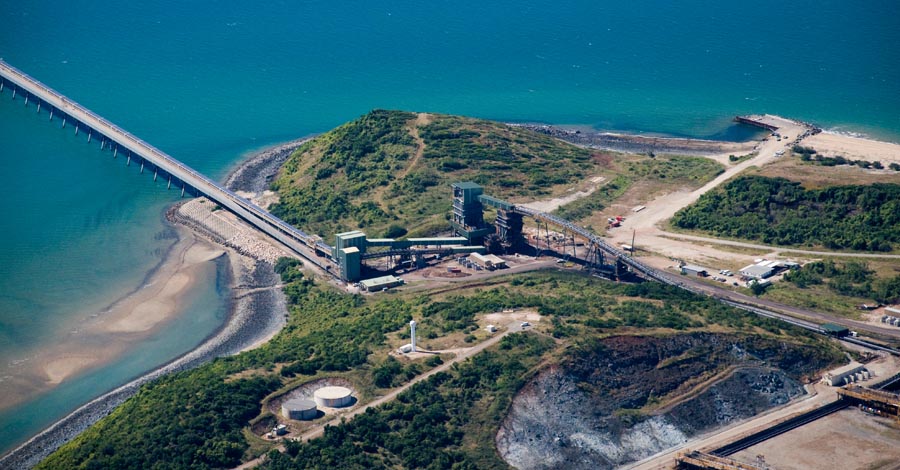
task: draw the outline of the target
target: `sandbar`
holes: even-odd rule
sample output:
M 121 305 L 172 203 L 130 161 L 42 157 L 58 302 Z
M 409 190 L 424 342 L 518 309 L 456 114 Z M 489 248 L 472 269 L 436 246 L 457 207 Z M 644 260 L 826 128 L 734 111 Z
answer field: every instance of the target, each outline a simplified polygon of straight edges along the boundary
M 19 366 L 13 379 L 0 382 L 0 409 L 12 407 L 56 386 L 73 376 L 105 365 L 154 333 L 179 313 L 179 307 L 205 264 L 224 254 L 223 250 L 195 236 L 187 230 L 181 228 L 178 240 L 172 245 L 166 258 L 149 276 L 141 287 L 119 299 L 100 312 L 85 312 L 83 322 L 53 345 L 36 352 L 34 356 Z

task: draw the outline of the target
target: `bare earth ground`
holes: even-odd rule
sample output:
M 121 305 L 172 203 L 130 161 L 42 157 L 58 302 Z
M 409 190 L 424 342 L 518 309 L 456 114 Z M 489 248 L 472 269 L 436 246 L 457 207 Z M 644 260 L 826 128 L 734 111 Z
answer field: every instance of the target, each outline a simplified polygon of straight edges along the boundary
M 781 157 L 775 156 L 778 150 L 788 150 L 792 144 L 791 140 L 778 141 L 769 137 L 758 146 L 758 155 L 728 168 L 720 175 L 699 189 L 692 191 L 681 191 L 661 196 L 646 204 L 646 208 L 637 213 L 629 212 L 621 228 L 610 232 L 609 237 L 617 244 L 630 243 L 633 230 L 638 245 L 648 247 L 653 251 L 668 258 L 673 258 L 697 260 L 737 259 L 741 262 L 751 261 L 757 256 L 737 253 L 706 247 L 699 247 L 695 244 L 660 236 L 665 232 L 658 226 L 673 216 L 678 210 L 695 202 L 703 194 L 753 166 L 761 167 Z M 782 135 L 797 136 L 806 131 L 805 126 L 782 119 L 779 131 Z
M 677 454 L 687 450 L 695 450 L 708 451 L 762 430 L 796 415 L 818 408 L 837 399 L 836 387 L 827 386 L 822 383 L 806 385 L 808 394 L 782 407 L 770 411 L 724 430 L 716 431 L 692 440 L 681 446 L 667 450 L 644 460 L 622 468 L 632 470 L 669 470 L 673 468 Z M 900 359 L 892 356 L 884 356 L 867 364 L 867 368 L 874 373 L 873 381 L 891 376 L 900 370 Z M 828 417 L 808 425 L 806 425 L 760 444 L 752 449 L 771 443 L 779 443 L 787 454 L 793 446 L 794 436 L 804 436 L 807 428 L 817 423 L 826 421 Z M 813 465 L 794 467 L 782 466 L 774 461 L 770 461 L 768 453 L 762 452 L 766 457 L 766 461 L 778 469 L 795 468 L 799 469 L 826 468 L 821 465 Z M 838 447 L 842 440 L 819 440 L 819 447 Z M 861 464 L 829 467 L 849 470 L 867 468 L 865 462 Z M 755 452 L 739 459 L 750 464 L 760 452 Z M 899 440 L 894 439 L 894 447 L 900 452 Z M 845 429 L 853 431 L 852 423 L 848 423 Z M 839 425 L 832 421 L 834 427 L 842 429 Z M 895 434 L 900 439 L 900 427 Z M 830 462 L 825 460 L 818 462 Z
M 576 191 L 575 187 L 570 188 L 570 194 L 554 198 L 524 203 L 520 205 L 543 212 L 551 212 L 557 209 L 561 206 L 588 196 L 597 190 L 604 182 L 606 178 L 602 176 L 597 176 L 590 179 L 590 184 Z
M 755 461 L 758 455 L 764 456 L 765 462 L 778 470 L 803 470 L 815 468 L 862 469 L 900 469 L 900 422 L 887 418 L 870 415 L 856 408 L 848 408 L 751 447 L 732 456 L 736 460 L 750 463 Z
M 879 161 L 886 166 L 893 162 L 900 163 L 900 144 L 890 143 L 826 132 L 803 139 L 803 145 L 810 147 L 827 156 L 842 156 L 856 160 Z
M 394 389 L 389 393 L 370 402 L 346 412 L 339 413 L 334 419 L 320 424 L 305 431 L 300 436 L 291 436 L 291 440 L 308 441 L 322 436 L 326 426 L 336 426 L 343 420 L 349 420 L 358 415 L 366 412 L 369 408 L 376 407 L 382 404 L 393 400 L 401 393 L 418 383 L 440 372 L 446 371 L 456 364 L 478 354 L 485 349 L 499 342 L 502 338 L 511 333 L 523 331 L 519 322 L 512 322 L 506 326 L 505 330 L 482 342 L 472 347 L 462 350 L 453 358 L 423 374 L 418 376 L 402 386 Z M 241 465 L 235 469 L 248 469 L 256 467 L 266 460 L 264 455 Z M 277 449 L 283 452 L 285 447 L 281 446 Z
M 774 124 L 780 125 L 779 132 L 792 138 L 779 141 L 770 137 L 759 145 L 757 156 L 733 166 L 709 183 L 694 191 L 677 192 L 661 196 L 646 204 L 647 208 L 637 213 L 625 211 L 626 218 L 621 228 L 610 231 L 608 235 L 616 244 L 630 243 L 634 231 L 636 245 L 668 258 L 674 258 L 713 266 L 723 263 L 750 264 L 756 258 L 769 256 L 773 257 L 783 253 L 812 258 L 828 255 L 856 257 L 881 257 L 877 255 L 841 253 L 786 248 L 666 232 L 662 225 L 680 209 L 695 202 L 701 195 L 745 171 L 764 174 L 769 172 L 766 168 L 784 168 L 780 171 L 785 177 L 802 170 L 812 175 L 833 171 L 859 173 L 858 178 L 869 182 L 880 181 L 894 181 L 900 179 L 895 172 L 881 171 L 868 171 L 857 168 L 830 168 L 825 172 L 820 167 L 796 165 L 786 160 L 790 157 L 776 155 L 777 151 L 784 150 L 787 155 L 795 139 L 807 129 L 801 124 L 769 115 L 769 120 Z M 837 141 L 862 154 L 872 147 L 900 159 L 900 145 L 847 137 L 828 135 L 828 141 Z M 714 245 L 728 245 L 748 249 L 743 251 L 722 249 Z M 809 139 L 820 138 L 821 134 L 804 138 L 800 143 L 808 145 Z M 900 259 L 897 255 L 885 255 L 882 257 Z

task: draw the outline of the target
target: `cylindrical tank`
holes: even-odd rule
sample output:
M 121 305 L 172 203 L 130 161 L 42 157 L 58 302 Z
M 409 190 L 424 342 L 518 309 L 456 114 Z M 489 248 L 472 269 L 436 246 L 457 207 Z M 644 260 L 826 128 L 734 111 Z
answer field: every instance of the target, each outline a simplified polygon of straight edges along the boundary
M 287 401 L 282 404 L 282 412 L 283 416 L 289 419 L 300 420 L 310 420 L 315 418 L 318 412 L 316 403 L 312 400 L 295 398 Z
M 352 402 L 351 390 L 345 387 L 335 386 L 326 386 L 315 391 L 314 396 L 315 401 L 319 406 L 330 407 L 342 407 L 350 405 Z

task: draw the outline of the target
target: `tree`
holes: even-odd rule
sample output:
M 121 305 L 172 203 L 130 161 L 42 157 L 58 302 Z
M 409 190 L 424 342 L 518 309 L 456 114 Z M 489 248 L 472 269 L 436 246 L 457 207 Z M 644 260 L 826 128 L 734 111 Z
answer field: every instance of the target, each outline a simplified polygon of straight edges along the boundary
M 753 295 L 758 297 L 764 293 L 766 289 L 766 286 L 756 280 L 750 282 L 749 287 Z

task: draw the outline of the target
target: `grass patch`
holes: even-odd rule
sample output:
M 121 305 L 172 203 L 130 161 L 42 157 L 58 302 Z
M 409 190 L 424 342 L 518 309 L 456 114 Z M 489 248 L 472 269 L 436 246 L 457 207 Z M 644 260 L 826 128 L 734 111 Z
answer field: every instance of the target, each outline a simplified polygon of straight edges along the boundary
M 658 191 L 663 188 L 684 187 L 698 187 L 713 179 L 724 171 L 723 166 L 709 159 L 698 157 L 676 156 L 660 156 L 653 158 L 642 156 L 617 154 L 615 159 L 607 159 L 613 175 L 611 180 L 590 195 L 559 207 L 554 213 L 569 220 L 581 221 L 604 209 L 622 197 L 630 189 L 638 184 L 651 185 Z
M 324 437 L 307 444 L 291 444 L 287 454 L 273 457 L 268 468 L 300 468 L 441 467 L 482 468 L 502 465 L 493 447 L 493 437 L 517 390 L 545 363 L 564 360 L 580 361 L 571 347 L 614 334 L 645 333 L 665 335 L 691 331 L 729 331 L 828 350 L 823 341 L 786 324 L 762 318 L 674 288 L 653 283 L 618 284 L 567 272 L 547 271 L 501 277 L 485 282 L 473 282 L 433 296 L 405 291 L 389 296 L 345 295 L 298 275 L 297 267 L 282 262 L 291 313 L 287 327 L 263 347 L 209 363 L 193 370 L 167 376 L 143 387 L 137 395 L 44 461 L 39 468 L 151 468 L 160 461 L 172 468 L 234 467 L 243 459 L 265 451 L 265 444 L 246 432 L 252 422 L 265 427 L 274 418 L 263 405 L 271 398 L 319 377 L 343 377 L 352 382 L 364 401 L 437 365 L 438 360 L 402 361 L 387 357 L 392 341 L 401 338 L 409 320 L 414 317 L 426 333 L 429 329 L 454 335 L 470 333 L 477 315 L 512 307 L 536 310 L 550 321 L 533 331 L 509 335 L 496 346 L 411 388 L 395 401 L 371 410 L 347 423 L 327 429 Z
M 451 201 L 449 185 L 454 182 L 471 180 L 485 186 L 487 193 L 503 198 L 527 197 L 532 198 L 562 192 L 564 186 L 580 180 L 596 168 L 591 151 L 524 129 L 488 121 L 445 115 L 430 115 L 422 121 L 416 113 L 376 110 L 314 139 L 300 147 L 285 163 L 272 186 L 281 200 L 270 210 L 290 223 L 326 237 L 341 231 L 363 229 L 375 237 L 406 230 L 410 236 L 427 235 L 446 230 Z M 420 137 L 424 147 L 420 146 L 414 136 Z

